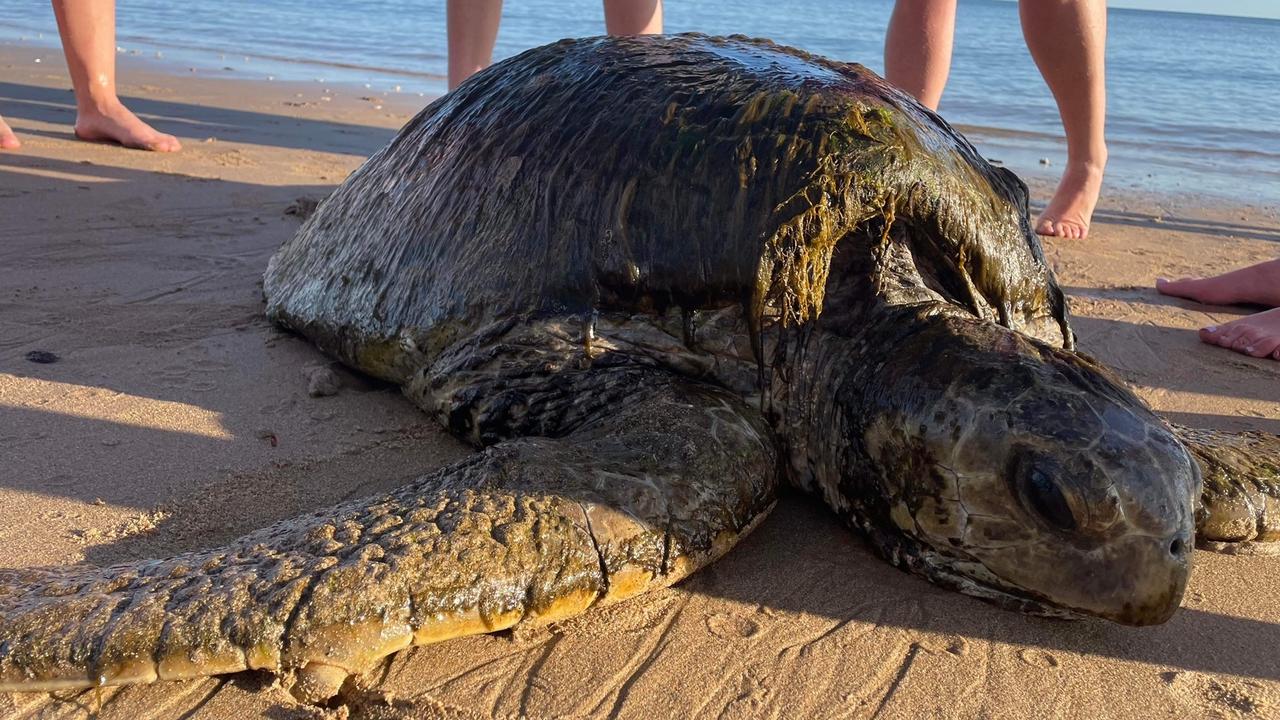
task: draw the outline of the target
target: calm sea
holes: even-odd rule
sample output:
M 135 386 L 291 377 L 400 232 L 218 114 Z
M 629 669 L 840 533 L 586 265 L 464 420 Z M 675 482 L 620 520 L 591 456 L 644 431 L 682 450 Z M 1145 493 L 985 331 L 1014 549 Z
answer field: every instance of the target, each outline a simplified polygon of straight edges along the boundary
M 1109 14 L 1108 81 L 1112 186 L 1166 192 L 1213 193 L 1248 203 L 1280 206 L 1280 21 L 1114 9 Z M 434 94 L 444 91 L 445 45 L 444 3 L 415 0 L 223 0 L 211 3 L 174 3 L 167 0 L 119 0 L 119 46 L 132 52 L 178 64 L 232 71 L 243 77 L 367 84 L 376 90 Z M 954 65 L 940 112 L 969 135 L 987 154 L 1026 174 L 1055 174 L 1066 158 L 1056 108 L 1023 44 L 1015 3 L 992 0 L 964 0 L 960 4 Z M 881 71 L 883 34 L 892 0 L 737 0 L 730 2 L 667 0 L 667 30 L 762 36 Z M 603 33 L 600 0 L 507 0 L 497 51 L 499 58 L 567 36 Z M 56 43 L 54 20 L 48 3 L 0 0 L 0 40 Z

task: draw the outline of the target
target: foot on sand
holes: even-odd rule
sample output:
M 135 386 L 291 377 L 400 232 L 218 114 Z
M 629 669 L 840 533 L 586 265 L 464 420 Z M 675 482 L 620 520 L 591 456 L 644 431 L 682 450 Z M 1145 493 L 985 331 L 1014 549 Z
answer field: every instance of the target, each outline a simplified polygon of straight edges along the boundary
M 11 129 L 0 116 L 0 150 L 15 150 L 21 147 L 21 143 Z
M 1260 263 L 1209 278 L 1186 278 L 1175 281 L 1158 278 L 1156 284 L 1158 291 L 1163 294 L 1191 299 L 1202 303 L 1219 305 L 1240 304 L 1254 304 L 1268 306 L 1274 308 L 1217 326 L 1204 327 L 1199 334 L 1203 342 L 1220 346 L 1255 357 L 1272 357 L 1280 360 L 1280 259 Z
M 117 101 L 100 108 L 81 109 L 75 125 L 75 135 L 82 140 L 97 142 L 114 142 L 126 147 L 159 152 L 175 152 L 182 148 L 176 137 L 158 132 Z
M 1272 307 L 1280 306 L 1280 259 L 1260 263 L 1209 278 L 1186 278 L 1174 281 L 1158 277 L 1156 283 L 1157 290 L 1162 294 L 1186 298 L 1207 304 L 1221 305 L 1240 304 L 1254 304 Z
M 1229 322 L 1223 325 L 1203 328 L 1200 332 L 1200 337 L 1203 342 L 1213 344 L 1255 357 L 1270 357 L 1280 360 L 1280 308 L 1274 308 Z
M 1041 235 L 1083 240 L 1087 236 L 1092 215 L 1100 194 L 1104 171 L 1104 164 L 1087 162 L 1069 163 L 1052 199 L 1035 223 L 1036 232 Z

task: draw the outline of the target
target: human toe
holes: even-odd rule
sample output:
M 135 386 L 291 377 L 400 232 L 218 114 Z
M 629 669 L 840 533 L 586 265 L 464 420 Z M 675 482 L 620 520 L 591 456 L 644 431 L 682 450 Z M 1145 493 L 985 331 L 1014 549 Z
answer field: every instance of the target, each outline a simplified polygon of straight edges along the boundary
M 1243 349 L 1244 353 L 1257 358 L 1264 358 L 1272 355 L 1280 351 L 1280 336 L 1273 337 L 1264 337 L 1256 339 L 1250 344 Z
M 1229 348 L 1246 354 L 1251 354 L 1254 347 L 1259 339 L 1251 329 L 1246 328 L 1236 335 L 1235 339 L 1231 341 Z
M 1195 277 L 1185 277 L 1174 280 L 1163 278 L 1157 278 L 1156 283 L 1157 290 L 1162 294 L 1179 297 L 1195 299 L 1196 290 L 1199 282 L 1203 278 Z
M 1247 327 L 1235 324 L 1229 324 L 1221 328 L 1215 338 L 1214 342 L 1221 347 L 1234 349 L 1237 341 L 1241 339 L 1241 336 L 1247 332 Z
M 1057 230 L 1054 223 L 1050 220 L 1042 216 L 1036 221 L 1035 231 L 1038 235 L 1045 236 L 1057 236 Z
M 21 148 L 21 143 L 13 132 L 2 119 L 0 120 L 0 149 L 5 150 L 15 150 Z
M 1180 291 L 1186 291 L 1189 285 L 1203 278 L 1194 276 L 1173 279 L 1162 277 L 1156 277 L 1156 287 L 1160 292 L 1168 294 L 1175 294 Z
M 181 150 L 181 145 L 177 138 L 171 135 L 155 132 L 153 137 L 144 141 L 140 148 L 156 152 L 176 152 Z

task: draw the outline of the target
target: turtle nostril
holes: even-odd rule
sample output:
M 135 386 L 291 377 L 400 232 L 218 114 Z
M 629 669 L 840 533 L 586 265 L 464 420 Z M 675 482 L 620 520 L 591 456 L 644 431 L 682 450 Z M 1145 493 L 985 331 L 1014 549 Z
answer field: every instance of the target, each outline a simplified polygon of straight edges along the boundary
M 1171 543 L 1169 547 L 1170 554 L 1176 557 L 1180 557 L 1185 552 L 1186 546 L 1182 538 L 1175 538 Z

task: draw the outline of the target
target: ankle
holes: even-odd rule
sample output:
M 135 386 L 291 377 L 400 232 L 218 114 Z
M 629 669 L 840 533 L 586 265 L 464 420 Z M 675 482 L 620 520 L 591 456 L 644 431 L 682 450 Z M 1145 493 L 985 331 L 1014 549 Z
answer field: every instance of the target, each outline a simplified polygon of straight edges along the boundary
M 77 102 L 77 114 L 79 119 L 107 118 L 116 115 L 124 108 L 123 104 L 114 93 L 107 93 L 86 98 Z
M 1108 149 L 1104 145 L 1076 155 L 1068 153 L 1068 169 L 1087 172 L 1091 175 L 1103 176 L 1108 158 Z

